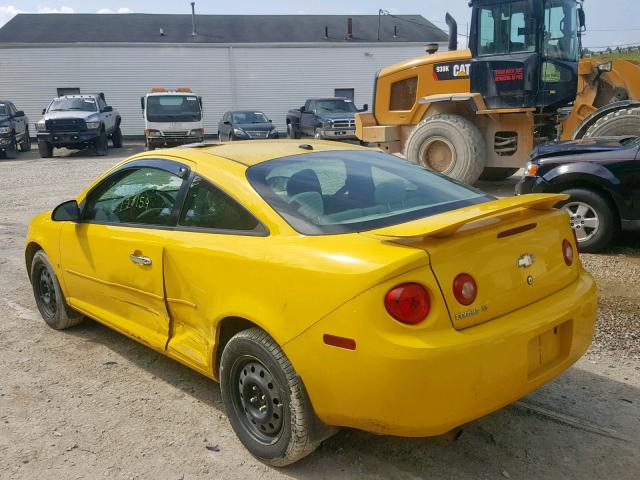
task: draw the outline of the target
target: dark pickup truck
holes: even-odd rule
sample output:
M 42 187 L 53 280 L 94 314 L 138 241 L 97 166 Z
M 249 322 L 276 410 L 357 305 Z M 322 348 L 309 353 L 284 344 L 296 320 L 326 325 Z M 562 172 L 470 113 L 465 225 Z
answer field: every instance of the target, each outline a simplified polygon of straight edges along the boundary
M 361 110 L 357 109 L 351 99 L 339 98 L 326 98 L 308 99 L 302 108 L 289 110 L 286 119 L 288 138 L 300 138 L 304 136 L 311 136 L 316 138 L 339 139 L 356 139 L 355 132 L 355 113 L 368 110 L 366 103 Z
M 7 158 L 16 158 L 19 146 L 20 151 L 28 151 L 31 147 L 29 132 L 28 120 L 23 111 L 19 111 L 12 102 L 0 100 L 0 153 L 4 153 Z

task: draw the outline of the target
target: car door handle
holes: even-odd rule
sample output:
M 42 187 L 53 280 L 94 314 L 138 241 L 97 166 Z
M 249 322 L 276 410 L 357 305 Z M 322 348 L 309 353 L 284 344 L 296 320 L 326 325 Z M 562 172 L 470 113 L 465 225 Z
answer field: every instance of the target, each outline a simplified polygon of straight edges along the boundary
M 148 257 L 144 256 L 131 254 L 130 256 L 130 260 L 134 263 L 147 266 L 152 264 L 152 260 Z

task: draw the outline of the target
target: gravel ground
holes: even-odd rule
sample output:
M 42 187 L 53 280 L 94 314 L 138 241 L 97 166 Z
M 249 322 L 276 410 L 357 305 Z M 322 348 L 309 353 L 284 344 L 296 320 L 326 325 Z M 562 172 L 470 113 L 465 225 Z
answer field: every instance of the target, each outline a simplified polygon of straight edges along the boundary
M 469 424 L 453 434 L 434 438 L 410 439 L 386 437 L 345 429 L 324 443 L 317 452 L 288 469 L 270 469 L 254 459 L 240 446 L 225 417 L 218 386 L 196 373 L 90 320 L 71 330 L 59 333 L 48 328 L 38 315 L 24 268 L 22 249 L 28 221 L 36 213 L 77 195 L 88 182 L 115 162 L 140 148 L 134 145 L 101 158 L 66 152 L 54 159 L 40 160 L 35 152 L 23 154 L 17 160 L 0 162 L 0 353 L 0 478 L 15 479 L 105 478 L 148 479 L 260 478 L 331 479 L 353 478 L 396 479 L 440 478 L 471 479 L 533 478 L 548 479 L 636 479 L 640 468 L 640 237 L 626 236 L 603 255 L 582 255 L 583 262 L 599 281 L 600 309 L 596 338 L 588 354 L 560 377 L 519 402 Z M 515 178 L 503 183 L 480 185 L 499 195 L 510 194 Z

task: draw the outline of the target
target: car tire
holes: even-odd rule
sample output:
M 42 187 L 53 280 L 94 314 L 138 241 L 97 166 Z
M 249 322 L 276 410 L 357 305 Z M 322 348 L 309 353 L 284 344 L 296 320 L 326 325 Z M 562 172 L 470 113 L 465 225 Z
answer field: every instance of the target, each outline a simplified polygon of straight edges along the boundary
M 111 136 L 112 142 L 112 144 L 114 148 L 121 148 L 123 143 L 122 134 L 120 127 L 118 126 Z
M 52 328 L 58 330 L 63 330 L 79 324 L 84 318 L 84 316 L 70 308 L 66 302 L 59 283 L 48 257 L 42 249 L 35 253 L 31 265 L 30 274 L 36 304 L 41 315 L 45 322 Z
M 569 199 L 557 205 L 563 208 L 569 213 L 571 225 L 575 232 L 578 240 L 578 247 L 581 252 L 590 253 L 599 251 L 607 247 L 611 241 L 617 234 L 620 228 L 620 222 L 615 209 L 605 197 L 593 190 L 575 188 L 559 192 L 570 195 Z
M 38 148 L 39 154 L 41 158 L 51 158 L 53 155 L 53 147 L 51 143 L 44 141 L 38 141 Z
M 407 139 L 405 150 L 405 156 L 408 161 L 436 171 L 467 184 L 472 184 L 476 182 L 485 168 L 486 162 L 486 145 L 483 137 L 479 130 L 472 122 L 461 116 L 457 115 L 442 114 L 429 117 L 416 126 Z
M 300 134 L 298 130 L 292 122 L 287 123 L 287 137 L 290 139 L 297 139 L 301 138 Z
M 479 178 L 480 180 L 487 181 L 500 181 L 505 180 L 515 174 L 519 169 L 517 168 L 486 167 L 483 171 Z
M 101 156 L 106 156 L 108 153 L 108 140 L 106 132 L 103 129 L 95 141 L 95 151 L 96 155 Z
M 27 152 L 31 150 L 31 141 L 30 134 L 28 126 L 25 131 L 25 135 L 20 145 L 20 151 L 23 152 Z
M 240 332 L 231 338 L 222 351 L 219 375 L 223 402 L 231 425 L 240 440 L 250 453 L 270 466 L 286 466 L 299 460 L 316 449 L 320 442 L 332 434 L 334 430 L 324 425 L 315 415 L 302 381 L 277 343 L 265 332 L 255 327 Z
M 15 143 L 12 144 L 6 147 L 5 152 L 5 157 L 8 159 L 16 159 L 17 157 L 17 147 Z

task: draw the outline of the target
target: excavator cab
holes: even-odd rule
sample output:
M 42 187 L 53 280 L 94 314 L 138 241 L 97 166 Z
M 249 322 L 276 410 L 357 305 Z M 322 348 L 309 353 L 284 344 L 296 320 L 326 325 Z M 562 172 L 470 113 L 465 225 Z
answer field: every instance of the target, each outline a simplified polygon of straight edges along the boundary
M 489 109 L 510 109 L 535 108 L 538 112 L 552 111 L 570 104 L 576 97 L 581 30 L 584 26 L 584 14 L 580 0 L 471 0 L 472 18 L 469 43 L 472 56 L 470 80 L 471 93 L 480 93 Z

